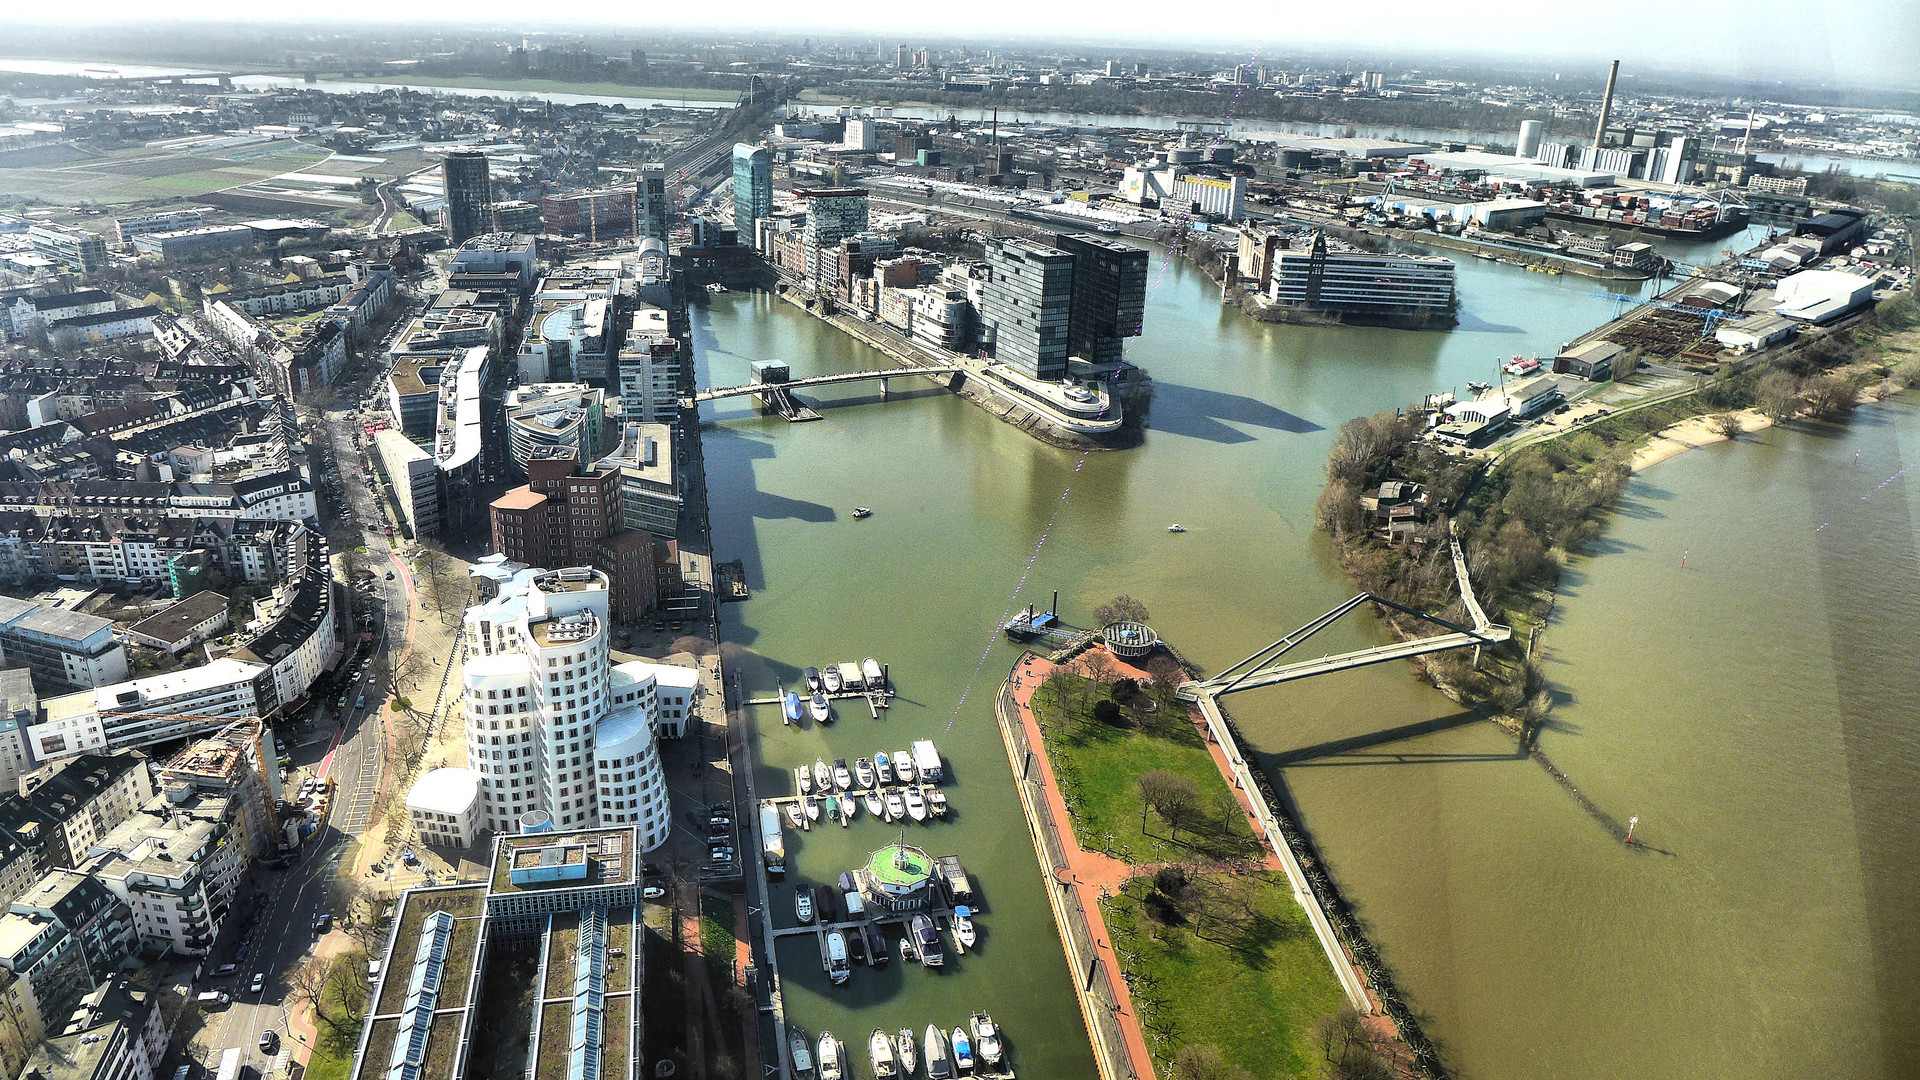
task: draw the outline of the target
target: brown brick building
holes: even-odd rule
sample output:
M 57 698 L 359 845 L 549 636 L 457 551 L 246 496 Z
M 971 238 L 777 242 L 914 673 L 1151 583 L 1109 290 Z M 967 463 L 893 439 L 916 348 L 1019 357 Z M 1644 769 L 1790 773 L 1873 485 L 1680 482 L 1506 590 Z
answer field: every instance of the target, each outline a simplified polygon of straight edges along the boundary
M 619 470 L 580 468 L 572 447 L 537 447 L 528 465 L 529 483 L 504 494 L 490 506 L 495 551 L 518 563 L 540 567 L 591 566 L 609 575 L 611 616 L 623 622 L 637 618 L 653 607 L 656 597 L 653 542 L 650 533 L 622 529 L 622 497 Z

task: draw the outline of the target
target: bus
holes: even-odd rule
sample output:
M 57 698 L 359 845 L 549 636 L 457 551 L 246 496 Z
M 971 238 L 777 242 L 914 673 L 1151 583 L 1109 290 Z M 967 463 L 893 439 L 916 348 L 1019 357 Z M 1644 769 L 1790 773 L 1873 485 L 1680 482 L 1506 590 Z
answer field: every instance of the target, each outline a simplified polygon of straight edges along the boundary
M 242 1067 L 242 1050 L 238 1048 L 230 1048 L 221 1052 L 216 1080 L 240 1080 Z

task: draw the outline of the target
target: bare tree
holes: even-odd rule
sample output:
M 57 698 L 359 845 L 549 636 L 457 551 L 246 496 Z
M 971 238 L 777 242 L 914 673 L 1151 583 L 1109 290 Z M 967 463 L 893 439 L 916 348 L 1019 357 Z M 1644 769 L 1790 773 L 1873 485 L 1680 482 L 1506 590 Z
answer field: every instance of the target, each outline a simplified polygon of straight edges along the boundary
M 1246 1070 L 1227 1062 L 1216 1047 L 1209 1045 L 1197 1045 L 1182 1048 L 1170 1071 L 1171 1080 L 1252 1080 L 1251 1074 Z
M 1737 412 L 1729 412 L 1716 415 L 1711 422 L 1715 432 L 1728 439 L 1737 439 L 1744 431 L 1741 415 Z
M 1817 418 L 1831 419 L 1843 416 L 1854 408 L 1858 399 L 1858 391 L 1852 381 L 1841 375 L 1828 373 L 1812 376 L 1802 385 L 1802 394 L 1809 412 Z
M 1198 786 L 1190 777 L 1164 769 L 1157 769 L 1141 774 L 1136 782 L 1143 804 L 1142 831 L 1146 831 L 1148 811 L 1157 813 L 1168 826 L 1175 837 L 1182 824 L 1191 822 L 1200 805 Z
M 1789 372 L 1778 370 L 1769 372 L 1760 379 L 1754 391 L 1758 407 L 1769 419 L 1778 422 L 1796 415 L 1803 405 L 1799 380 Z
M 1103 626 L 1125 621 L 1145 623 L 1149 618 L 1148 610 L 1143 603 L 1126 594 L 1120 594 L 1105 604 L 1099 606 L 1095 612 L 1096 620 Z
M 329 962 L 317 956 L 312 956 L 283 973 L 293 997 L 306 1002 L 314 1011 L 317 1017 L 331 1024 L 337 1023 L 335 1018 L 327 1013 L 324 1001 L 328 974 Z
M 1106 685 L 1111 683 L 1118 677 L 1119 671 L 1118 666 L 1109 653 L 1099 648 L 1087 652 L 1080 657 L 1079 665 L 1095 691 L 1103 692 Z

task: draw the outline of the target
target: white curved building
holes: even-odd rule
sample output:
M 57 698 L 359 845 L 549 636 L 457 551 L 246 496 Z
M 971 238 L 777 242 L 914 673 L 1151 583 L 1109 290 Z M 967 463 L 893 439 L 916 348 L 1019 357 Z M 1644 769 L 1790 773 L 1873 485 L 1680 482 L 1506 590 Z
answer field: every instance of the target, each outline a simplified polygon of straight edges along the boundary
M 649 850 L 666 840 L 671 820 L 654 736 L 654 697 L 623 680 L 623 700 L 615 702 L 607 634 L 608 578 L 588 566 L 556 570 L 522 569 L 500 582 L 499 594 L 467 611 L 462 689 L 469 765 L 479 779 L 482 800 L 481 827 L 497 833 L 513 832 L 522 814 L 543 810 L 560 830 L 599 827 L 607 801 L 619 802 L 617 823 L 640 825 Z
M 463 848 L 472 844 L 480 811 L 478 776 L 471 769 L 439 768 L 427 772 L 410 789 L 406 801 L 408 814 L 417 836 L 427 843 Z

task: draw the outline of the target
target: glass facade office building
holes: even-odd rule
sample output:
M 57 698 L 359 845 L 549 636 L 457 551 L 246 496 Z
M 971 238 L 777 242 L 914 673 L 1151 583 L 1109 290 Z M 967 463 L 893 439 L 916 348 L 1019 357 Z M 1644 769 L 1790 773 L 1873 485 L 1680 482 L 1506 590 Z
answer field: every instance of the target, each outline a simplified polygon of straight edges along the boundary
M 772 184 L 770 154 L 766 148 L 743 144 L 735 144 L 733 160 L 733 195 L 736 231 L 742 242 L 751 245 L 755 235 L 755 222 L 772 214 Z
M 486 154 L 476 151 L 450 152 L 443 161 L 442 170 L 446 202 L 443 214 L 450 244 L 457 246 L 466 240 L 491 230 L 491 193 L 489 167 Z
M 1142 334 L 1150 256 L 1146 250 L 1084 234 L 1056 234 L 1053 244 L 1073 257 L 1073 266 L 1068 337 L 1069 355 L 1097 364 L 1117 364 L 1122 358 L 1124 339 Z
M 996 239 L 989 242 L 985 252 L 992 276 L 982 292 L 982 319 L 992 336 L 994 359 L 1032 378 L 1051 381 L 1065 378 L 1069 353 L 1069 317 L 1072 300 L 1075 258 L 1071 253 L 1014 239 Z

